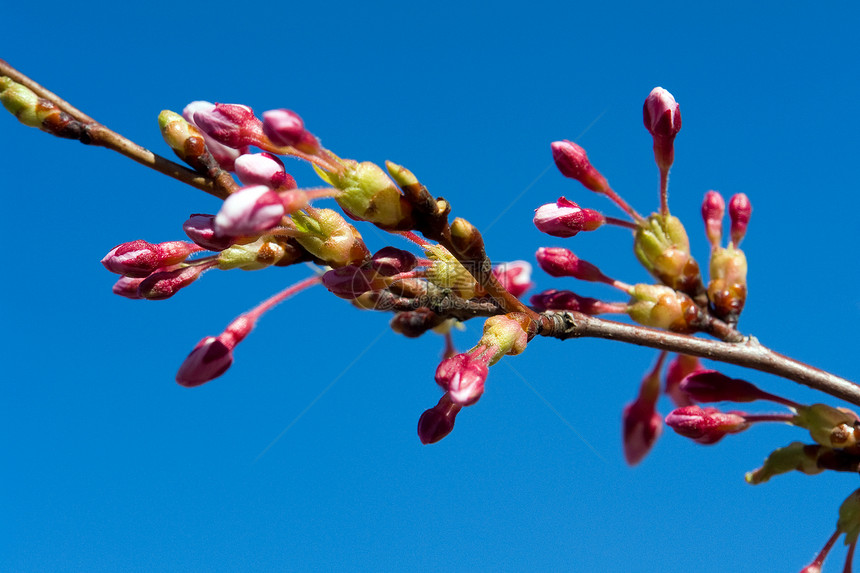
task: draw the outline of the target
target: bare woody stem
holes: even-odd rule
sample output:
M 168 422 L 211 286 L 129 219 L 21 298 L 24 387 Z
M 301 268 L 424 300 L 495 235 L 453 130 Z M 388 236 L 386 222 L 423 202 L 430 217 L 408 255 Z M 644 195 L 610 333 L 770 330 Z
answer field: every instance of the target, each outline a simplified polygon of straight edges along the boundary
M 23 85 L 40 97 L 51 102 L 83 125 L 85 134 L 80 138 L 83 143 L 107 148 L 117 152 L 145 166 L 220 198 L 224 198 L 238 186 L 229 174 L 223 172 L 218 178 L 210 178 L 169 160 L 150 151 L 102 125 L 61 98 L 9 65 L 6 61 L 0 59 L 0 76 L 7 76 L 16 82 Z
M 549 312 L 542 315 L 540 335 L 556 338 L 563 340 L 579 337 L 592 337 L 612 340 L 705 358 L 777 375 L 846 401 L 860 407 L 860 386 L 850 381 L 777 353 L 761 344 L 755 337 L 746 337 L 743 342 L 727 342 L 710 340 L 597 318 L 576 312 Z

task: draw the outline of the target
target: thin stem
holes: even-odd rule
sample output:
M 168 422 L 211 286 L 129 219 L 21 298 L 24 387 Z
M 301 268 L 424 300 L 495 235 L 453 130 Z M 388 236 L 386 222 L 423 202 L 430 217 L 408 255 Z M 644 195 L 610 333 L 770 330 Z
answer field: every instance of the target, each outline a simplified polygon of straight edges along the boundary
M 590 316 L 577 312 L 544 312 L 538 334 L 563 340 L 578 337 L 593 337 L 607 339 L 715 360 L 773 374 L 823 392 L 846 401 L 860 407 L 860 385 L 780 354 L 764 346 L 754 337 L 744 338 L 742 342 L 728 342 L 698 338 L 635 325 L 626 324 Z
M 645 220 L 638 212 L 618 195 L 613 189 L 610 188 L 603 192 L 603 193 L 638 223 L 643 223 Z
M 312 276 L 301 281 L 289 287 L 267 299 L 250 311 L 244 314 L 248 319 L 255 321 L 263 314 L 291 296 L 309 287 L 321 282 L 321 276 Z
M 668 200 L 668 179 L 669 169 L 660 168 L 660 210 L 661 214 L 664 218 L 669 215 Z
M 639 228 L 637 224 L 625 220 L 612 217 L 605 217 L 606 224 L 613 225 L 626 228 L 633 230 L 637 230 Z
M 776 422 L 791 423 L 795 418 L 794 414 L 775 413 L 773 414 L 743 414 L 744 419 L 748 422 L 752 423 L 759 422 Z

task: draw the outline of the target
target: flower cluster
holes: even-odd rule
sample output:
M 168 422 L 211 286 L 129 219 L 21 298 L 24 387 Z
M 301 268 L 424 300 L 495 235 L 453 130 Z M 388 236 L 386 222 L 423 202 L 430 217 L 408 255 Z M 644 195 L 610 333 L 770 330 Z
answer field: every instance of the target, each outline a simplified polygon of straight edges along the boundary
M 583 335 L 589 325 L 600 324 L 605 338 L 616 338 L 622 325 L 638 336 L 635 342 L 661 349 L 653 367 L 643 377 L 636 396 L 621 412 L 624 455 L 630 465 L 641 463 L 667 425 L 680 435 L 707 446 L 764 422 L 780 422 L 808 431 L 810 442 L 794 442 L 771 453 L 761 467 L 745 475 L 748 483 L 757 485 L 786 472 L 860 471 L 860 419 L 855 412 L 822 404 L 803 405 L 763 391 L 751 383 L 706 368 L 697 357 L 709 355 L 695 335 L 709 336 L 718 345 L 750 346 L 754 344 L 737 329 L 747 296 L 747 259 L 741 248 L 753 210 L 746 194 L 736 193 L 728 202 L 730 229 L 725 247 L 722 240 L 726 200 L 716 190 L 705 193 L 701 211 L 710 251 L 707 280 L 693 256 L 686 228 L 669 210 L 668 183 L 681 122 L 680 106 L 667 90 L 657 87 L 643 104 L 643 122 L 651 138 L 659 179 L 659 195 L 656 210 L 645 217 L 616 192 L 578 144 L 565 139 L 551 144 L 552 157 L 562 175 L 611 200 L 623 216 L 612 217 L 563 197 L 536 208 L 533 222 L 539 231 L 557 239 L 570 239 L 583 232 L 629 232 L 635 257 L 654 281 L 631 284 L 613 277 L 564 246 L 540 247 L 535 256 L 539 268 L 552 278 L 602 284 L 623 293 L 623 300 L 603 300 L 552 287 L 522 300 L 533 285 L 528 261 L 492 265 L 479 230 L 462 217 L 449 218 L 453 206 L 443 197 L 434 197 L 410 170 L 389 161 L 384 165 L 342 158 L 323 146 L 294 111 L 274 108 L 258 116 L 246 105 L 193 101 L 180 113 L 164 110 L 157 119 L 165 143 L 190 169 L 175 165 L 171 173 L 224 199 L 217 213 L 191 214 L 181 227 L 188 239 L 156 243 L 138 240 L 118 244 L 101 259 L 106 270 L 119 275 L 112 292 L 131 299 L 169 299 L 210 270 L 254 270 L 308 263 L 317 273 L 286 288 L 230 322 L 221 334 L 202 338 L 178 369 L 175 381 L 188 388 L 212 381 L 232 367 L 235 347 L 250 334 L 259 318 L 284 300 L 317 283 L 359 308 L 393 313 L 391 329 L 413 339 L 431 330 L 444 336 L 444 354 L 434 376 L 443 396 L 419 417 L 417 431 L 422 444 L 436 443 L 452 432 L 458 412 L 477 403 L 485 391 L 490 368 L 506 356 L 520 355 L 537 335 L 564 339 Z M 88 128 L 87 119 L 6 76 L 0 74 L 0 102 L 23 123 L 56 136 L 90 142 L 101 133 Z M 842 503 L 835 533 L 805 572 L 819 571 L 831 546 L 842 533 L 849 548 L 845 569 L 849 571 L 860 528 L 860 489 Z M 481 336 L 467 352 L 455 350 L 450 329 L 472 319 L 484 319 Z M 352 222 L 375 226 L 404 242 L 400 246 L 386 245 L 372 253 Z M 310 163 L 324 185 L 302 186 L 288 173 L 281 156 Z M 787 411 L 764 413 L 720 409 L 706 404 L 722 402 L 747 403 L 762 400 L 777 404 Z M 657 410 L 663 394 L 675 405 L 665 419 Z M 607 314 L 627 316 L 635 326 L 594 317 Z M 331 199 L 339 209 L 318 207 L 316 201 Z

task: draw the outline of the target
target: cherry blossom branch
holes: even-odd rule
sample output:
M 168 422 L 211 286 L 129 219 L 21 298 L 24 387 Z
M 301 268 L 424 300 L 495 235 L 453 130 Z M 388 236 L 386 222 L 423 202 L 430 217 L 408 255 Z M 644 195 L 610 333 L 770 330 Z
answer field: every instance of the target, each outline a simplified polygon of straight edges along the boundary
M 230 175 L 225 172 L 214 178 L 203 175 L 152 152 L 104 126 L 63 99 L 15 69 L 4 60 L 0 59 L 0 76 L 6 76 L 28 88 L 38 96 L 54 104 L 61 110 L 82 124 L 83 130 L 79 139 L 84 144 L 100 146 L 119 153 L 145 166 L 220 198 L 225 198 L 238 187 Z
M 541 328 L 538 334 L 563 340 L 580 337 L 591 337 L 607 339 L 720 361 L 776 375 L 844 400 L 860 407 L 860 385 L 845 379 L 780 354 L 764 346 L 752 335 L 738 342 L 729 342 L 703 339 L 640 326 L 616 322 L 570 311 L 560 312 L 547 312 L 542 314 Z

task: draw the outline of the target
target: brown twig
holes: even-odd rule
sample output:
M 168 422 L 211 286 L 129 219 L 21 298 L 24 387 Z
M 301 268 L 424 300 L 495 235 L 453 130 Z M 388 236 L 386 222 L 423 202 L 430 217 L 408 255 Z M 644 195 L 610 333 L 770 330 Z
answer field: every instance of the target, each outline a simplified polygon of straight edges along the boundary
M 145 166 L 220 198 L 224 198 L 238 187 L 230 175 L 225 172 L 215 179 L 207 177 L 152 152 L 109 129 L 14 68 L 5 61 L 0 58 L 0 76 L 7 76 L 16 82 L 25 86 L 41 98 L 49 101 L 84 125 L 84 131 L 80 140 L 86 144 L 101 146 L 119 153 Z
M 764 346 L 754 337 L 746 337 L 743 342 L 727 342 L 698 338 L 635 325 L 626 324 L 595 317 L 576 312 L 543 312 L 540 334 L 562 340 L 579 337 L 593 337 L 607 339 L 710 359 L 773 374 L 802 384 L 846 401 L 860 407 L 860 385 L 780 354 Z

